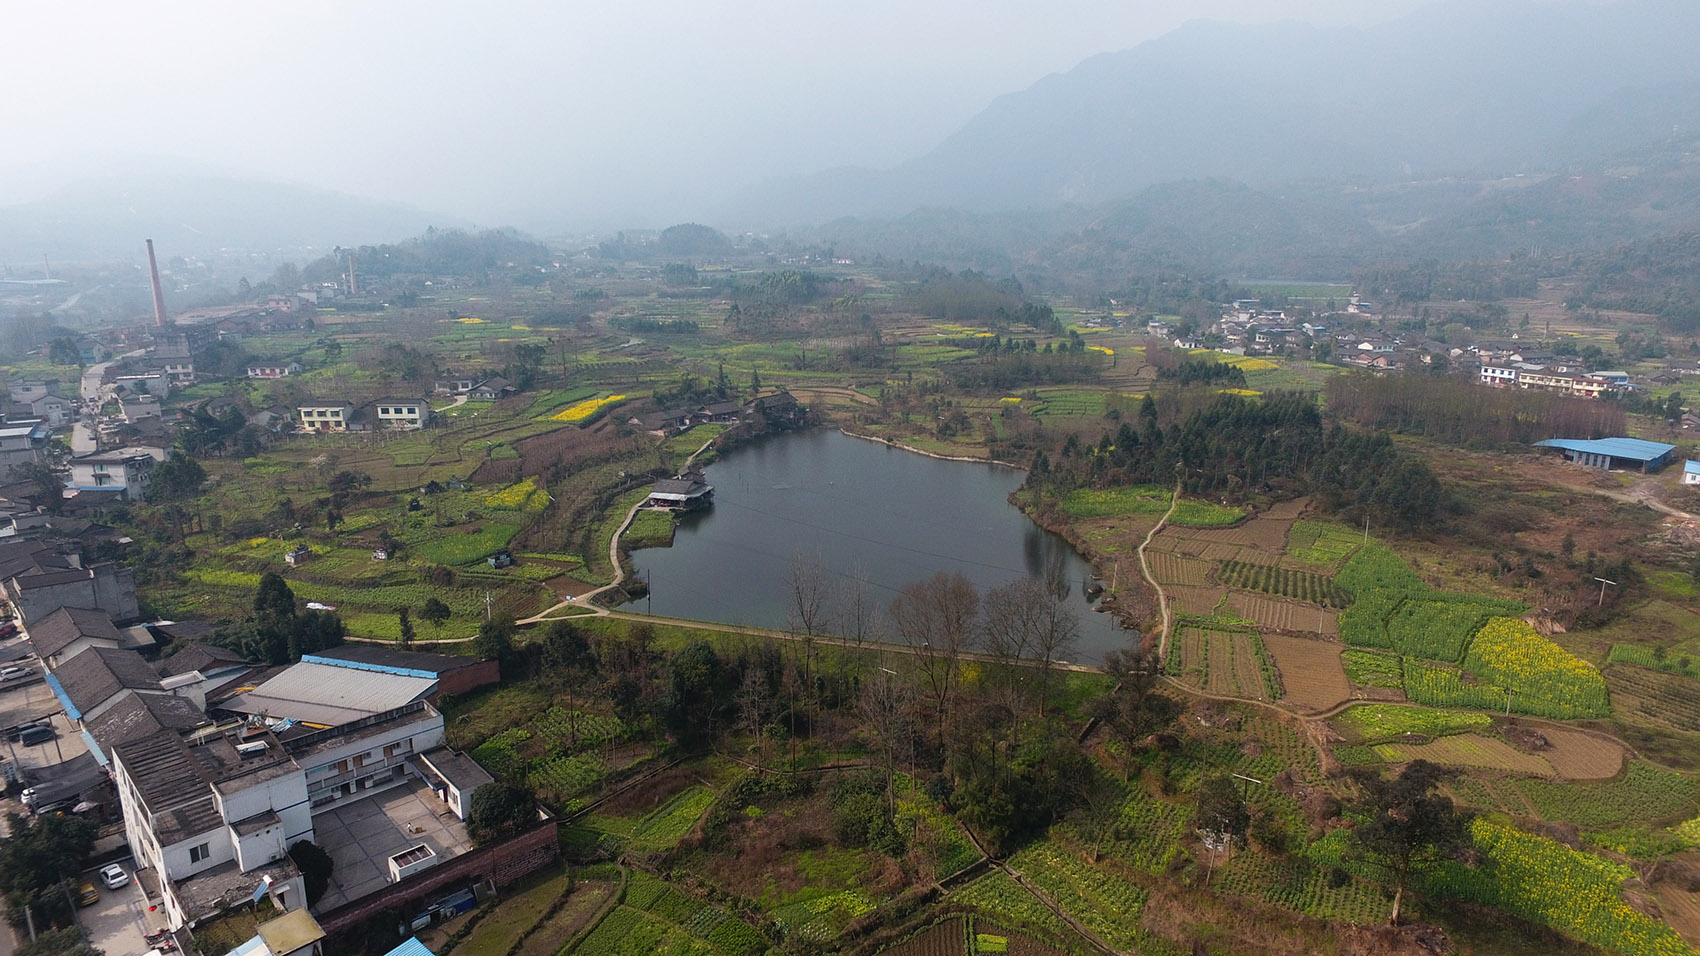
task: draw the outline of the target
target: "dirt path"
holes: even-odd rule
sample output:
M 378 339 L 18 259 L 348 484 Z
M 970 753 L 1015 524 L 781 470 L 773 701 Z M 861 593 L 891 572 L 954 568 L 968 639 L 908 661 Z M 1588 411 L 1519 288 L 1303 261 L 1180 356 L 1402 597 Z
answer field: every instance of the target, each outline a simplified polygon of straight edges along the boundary
M 1165 593 L 1152 572 L 1146 557 L 1146 549 L 1155 536 L 1164 526 L 1178 506 L 1181 483 L 1177 482 L 1170 508 L 1148 533 L 1137 550 L 1142 575 L 1151 586 L 1158 596 L 1161 625 L 1159 634 L 1158 659 L 1159 663 L 1166 661 L 1172 621 Z
M 558 603 L 528 618 L 517 620 L 515 624 L 524 625 L 535 624 L 557 619 L 552 616 L 570 608 L 590 607 L 593 615 L 599 616 L 609 614 L 609 610 L 592 604 L 593 599 L 599 595 L 621 587 L 626 579 L 626 571 L 619 558 L 621 537 L 629 528 L 637 513 L 644 506 L 644 501 L 639 501 L 629 510 L 610 540 L 608 557 L 611 565 L 615 570 L 615 576 L 612 582 L 587 593 Z M 690 455 L 681 471 L 688 470 L 698 457 L 713 444 L 714 439 L 710 438 Z M 591 615 L 575 614 L 567 617 L 582 617 Z

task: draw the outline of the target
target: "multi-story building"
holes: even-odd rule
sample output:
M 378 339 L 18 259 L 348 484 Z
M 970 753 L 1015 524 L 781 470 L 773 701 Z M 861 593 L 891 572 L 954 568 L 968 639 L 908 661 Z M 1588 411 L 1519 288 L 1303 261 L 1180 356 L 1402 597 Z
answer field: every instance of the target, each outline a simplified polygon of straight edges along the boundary
M 354 407 L 350 402 L 319 402 L 307 403 L 297 406 L 297 420 L 305 431 L 348 431 L 353 420 Z
M 381 399 L 372 404 L 376 411 L 376 417 L 379 427 L 394 429 L 411 430 L 423 428 L 431 422 L 432 411 L 428 403 L 423 399 Z
M 318 841 L 323 826 L 333 855 L 344 849 L 337 841 L 359 841 L 377 832 L 369 824 L 355 834 L 338 813 L 347 803 L 410 786 L 422 797 L 402 794 L 401 802 L 427 801 L 423 812 L 433 820 L 445 809 L 464 821 L 477 788 L 492 780 L 477 764 L 444 748 L 443 717 L 428 701 L 438 688 L 436 656 L 387 652 L 386 663 L 313 655 L 235 696 L 212 705 L 219 723 L 201 713 L 190 696 L 176 694 L 199 669 L 164 679 L 99 679 L 106 668 L 126 672 L 113 657 L 124 652 L 94 646 L 57 665 L 54 673 L 67 675 L 63 695 L 110 764 L 122 807 L 125 830 L 145 887 L 156 886 L 170 927 L 190 926 L 251 893 L 266 892 L 285 911 L 304 905 L 303 883 L 287 852 L 296 841 Z M 434 860 L 451 858 L 471 848 L 434 823 L 436 837 L 409 823 L 394 834 L 390 878 L 365 881 L 361 893 L 376 892 L 403 877 L 408 853 Z
M 71 476 L 67 487 L 76 490 L 121 490 L 126 498 L 137 499 L 144 494 L 151 480 L 158 462 L 152 454 L 140 449 L 127 447 L 108 452 L 98 452 L 71 458 Z

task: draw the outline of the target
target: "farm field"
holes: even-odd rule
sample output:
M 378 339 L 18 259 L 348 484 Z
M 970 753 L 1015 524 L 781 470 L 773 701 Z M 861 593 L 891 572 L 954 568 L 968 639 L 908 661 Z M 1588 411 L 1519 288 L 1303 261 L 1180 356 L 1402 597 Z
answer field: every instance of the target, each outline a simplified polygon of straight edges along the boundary
M 881 956 L 970 956 L 967 943 L 967 921 L 959 918 L 946 920 L 935 924 L 907 939 L 880 950 Z
M 1420 759 L 1447 766 L 1471 769 L 1495 770 L 1537 776 L 1554 776 L 1556 771 L 1548 761 L 1539 756 L 1520 751 L 1500 740 L 1475 734 L 1460 734 L 1421 744 L 1391 743 L 1377 745 L 1372 749 L 1387 763 L 1399 763 Z
M 1627 755 L 1621 745 L 1580 730 L 1561 729 L 1544 725 L 1539 731 L 1551 745 L 1551 749 L 1539 752 L 1561 777 L 1573 780 L 1611 779 L 1622 771 Z
M 1253 622 L 1261 628 L 1274 631 L 1320 633 L 1331 638 L 1339 634 L 1339 612 L 1329 609 L 1253 592 L 1230 591 L 1227 605 L 1239 616 Z
M 1237 560 L 1222 562 L 1218 570 L 1218 580 L 1224 585 L 1244 590 L 1256 591 L 1309 603 L 1341 608 L 1350 603 L 1350 596 L 1334 584 L 1331 578 L 1315 573 Z
M 1341 664 L 1341 646 L 1335 643 L 1308 638 L 1265 633 L 1263 642 L 1279 674 L 1284 694 L 1283 702 L 1303 712 L 1324 710 L 1351 697 L 1351 688 Z
M 1166 587 L 1173 586 L 1208 587 L 1213 565 L 1204 561 L 1182 557 L 1171 552 L 1148 550 L 1146 554 L 1147 563 L 1157 581 Z
M 1213 694 L 1268 701 L 1280 697 L 1280 688 L 1259 636 L 1255 632 L 1216 630 L 1194 625 L 1182 625 L 1171 642 L 1171 674 L 1194 686 Z

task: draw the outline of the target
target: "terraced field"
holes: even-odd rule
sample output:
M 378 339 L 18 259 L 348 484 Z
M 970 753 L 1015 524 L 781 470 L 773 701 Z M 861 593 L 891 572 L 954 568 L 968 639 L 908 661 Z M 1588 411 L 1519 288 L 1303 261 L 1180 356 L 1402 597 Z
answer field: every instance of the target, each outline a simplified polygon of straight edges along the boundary
M 1314 639 L 1265 633 L 1263 642 L 1280 676 L 1284 692 L 1283 700 L 1301 711 L 1318 712 L 1351 698 L 1352 690 L 1341 662 L 1342 645 Z
M 1401 763 L 1417 759 L 1423 759 L 1441 765 L 1473 769 L 1496 770 L 1534 776 L 1554 776 L 1555 771 L 1552 765 L 1540 756 L 1523 752 L 1498 739 L 1471 734 L 1442 737 L 1427 744 L 1384 744 L 1373 747 L 1378 756 L 1390 763 Z
M 1279 696 L 1279 687 L 1274 679 L 1273 668 L 1263 650 L 1259 636 L 1252 632 L 1217 630 L 1189 625 L 1180 629 L 1171 645 L 1169 671 L 1187 683 L 1213 694 L 1259 700 L 1271 700 Z
M 1232 591 L 1227 604 L 1238 616 L 1256 623 L 1260 628 L 1270 630 L 1318 633 L 1327 636 L 1339 636 L 1338 611 L 1252 592 Z

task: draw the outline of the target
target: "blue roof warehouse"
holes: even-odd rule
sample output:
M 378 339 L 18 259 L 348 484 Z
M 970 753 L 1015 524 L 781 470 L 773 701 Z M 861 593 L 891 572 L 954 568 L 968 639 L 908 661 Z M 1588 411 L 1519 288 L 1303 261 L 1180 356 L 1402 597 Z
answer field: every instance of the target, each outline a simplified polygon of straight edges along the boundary
M 1655 472 L 1665 466 L 1676 449 L 1674 445 L 1623 437 L 1593 440 L 1552 439 L 1534 443 L 1536 447 L 1560 450 L 1567 459 L 1586 466 L 1606 470 L 1613 468 L 1633 468 L 1645 474 Z

